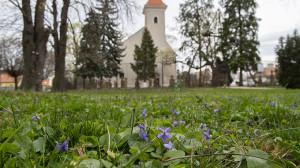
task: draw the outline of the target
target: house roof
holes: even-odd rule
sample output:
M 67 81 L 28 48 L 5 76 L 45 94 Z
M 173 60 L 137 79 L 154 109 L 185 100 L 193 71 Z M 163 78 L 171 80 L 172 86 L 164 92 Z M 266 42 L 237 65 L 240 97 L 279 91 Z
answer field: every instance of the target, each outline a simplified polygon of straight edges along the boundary
M 46 80 L 45 78 L 42 82 L 42 86 L 50 86 L 50 79 L 48 77 Z
M 14 83 L 14 77 L 10 76 L 8 73 L 4 72 L 1 72 L 0 70 L 0 83 Z M 48 77 L 46 80 L 45 78 L 42 82 L 42 86 L 50 86 L 50 80 Z M 19 82 L 21 81 L 23 76 L 22 75 L 17 77 L 18 81 Z
M 4 72 L 0 72 L 0 82 L 3 83 L 14 83 L 14 77 L 10 76 L 8 73 Z M 17 79 L 18 79 L 19 82 L 21 78 L 21 77 L 20 75 Z
M 166 4 L 163 3 L 162 0 L 148 0 L 148 1 L 145 6 L 146 7 L 152 6 L 159 7 L 167 7 Z

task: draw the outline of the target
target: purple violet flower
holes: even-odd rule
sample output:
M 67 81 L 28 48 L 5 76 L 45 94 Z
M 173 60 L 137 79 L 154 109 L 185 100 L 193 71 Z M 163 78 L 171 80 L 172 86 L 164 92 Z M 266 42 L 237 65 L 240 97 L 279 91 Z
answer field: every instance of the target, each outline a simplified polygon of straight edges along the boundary
M 220 113 L 220 108 L 219 108 L 215 110 L 215 113 L 218 114 Z
M 143 111 L 142 109 L 142 114 L 139 116 L 145 118 L 147 117 L 146 110 L 145 108 Z
M 275 107 L 275 103 L 272 103 L 271 101 L 270 106 Z
M 185 125 L 187 123 L 184 121 L 180 121 L 180 125 L 181 124 Z
M 295 109 L 295 106 L 291 106 L 291 109 Z
M 208 140 L 213 138 L 209 136 L 210 130 L 209 128 L 207 131 L 204 131 L 204 136 L 205 134 L 204 140 Z
M 204 131 L 204 135 L 207 136 L 209 136 L 210 130 L 209 128 L 207 131 Z
M 178 115 L 179 113 L 174 109 L 173 108 L 173 113 L 174 115 Z
M 170 140 L 168 144 L 164 144 L 164 146 L 170 150 L 175 150 L 177 149 L 173 149 L 173 145 L 171 141 Z
M 226 99 L 230 101 L 231 99 L 231 97 L 229 97 Z
M 253 123 L 255 122 L 251 121 L 250 120 L 249 124 L 252 128 L 253 127 Z
M 182 136 L 184 137 L 179 136 L 179 140 L 182 140 L 186 137 Z
M 36 115 L 34 115 L 31 119 L 35 120 L 36 122 L 38 119 L 37 113 Z
M 249 133 L 247 131 L 246 136 L 248 138 L 253 139 L 251 135 L 247 134 Z
M 147 131 L 142 132 L 141 130 L 139 133 L 140 138 L 145 140 L 147 143 L 149 139 L 148 140 L 148 136 Z
M 164 129 L 159 128 L 157 129 L 163 133 L 158 134 L 157 137 L 158 139 L 162 139 L 162 141 L 166 143 L 168 140 L 172 138 L 173 137 L 169 134 L 167 133 L 169 132 L 171 128 L 169 126 L 168 128 L 164 128 Z
M 204 109 L 208 107 L 206 103 L 203 103 L 205 104 L 201 107 Z
M 139 135 L 142 140 L 144 139 L 147 143 L 149 139 L 148 140 L 148 135 L 146 130 L 145 125 L 143 122 L 141 126 L 140 123 L 138 126 L 140 130 Z
M 68 142 L 66 141 L 63 143 L 58 143 L 57 145 L 57 149 L 59 149 L 63 152 L 68 151 Z
M 173 124 L 174 127 L 176 127 L 180 124 L 179 123 L 175 121 Z
M 202 124 L 201 122 L 200 128 L 202 129 L 206 128 L 206 124 Z
M 144 131 L 145 130 L 145 126 L 144 121 L 141 126 L 139 123 L 138 127 L 142 130 Z
M 138 162 L 138 165 L 142 165 L 144 163 L 142 162 Z

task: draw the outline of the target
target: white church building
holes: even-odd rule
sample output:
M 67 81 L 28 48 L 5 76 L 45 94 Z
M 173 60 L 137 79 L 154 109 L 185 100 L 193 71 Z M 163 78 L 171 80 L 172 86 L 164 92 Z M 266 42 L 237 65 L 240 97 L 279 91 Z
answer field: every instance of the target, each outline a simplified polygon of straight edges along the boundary
M 134 53 L 135 45 L 141 46 L 142 39 L 144 32 L 145 28 L 147 28 L 151 34 L 153 40 L 155 45 L 158 49 L 156 60 L 156 64 L 157 66 L 155 70 L 156 72 L 156 76 L 154 80 L 161 86 L 165 86 L 166 87 L 170 85 L 169 82 L 172 75 L 172 78 L 176 79 L 176 65 L 175 60 L 176 54 L 167 42 L 165 32 L 165 10 L 167 9 L 167 5 L 162 2 L 162 0 L 148 0 L 144 7 L 143 13 L 145 16 L 145 26 L 138 31 L 134 34 L 124 41 L 123 48 L 125 48 L 124 55 L 125 55 L 122 59 L 121 64 L 121 68 L 124 74 L 124 78 L 127 79 L 127 87 L 134 87 L 137 75 L 132 69 L 130 63 L 135 63 L 134 58 Z M 140 85 L 142 85 L 144 81 L 140 81 Z

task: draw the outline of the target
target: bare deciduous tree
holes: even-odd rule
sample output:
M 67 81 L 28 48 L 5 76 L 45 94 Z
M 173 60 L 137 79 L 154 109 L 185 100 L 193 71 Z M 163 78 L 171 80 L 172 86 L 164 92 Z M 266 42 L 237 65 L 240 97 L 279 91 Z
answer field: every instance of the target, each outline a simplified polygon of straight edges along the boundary
M 31 0 L 7 0 L 12 4 L 19 9 L 22 14 L 23 21 L 22 42 L 23 53 L 24 65 L 24 73 L 21 88 L 27 90 L 32 89 L 38 91 L 42 89 L 41 81 L 42 82 L 43 71 L 46 55 L 46 51 L 47 53 L 46 46 L 50 32 L 50 28 L 45 28 L 44 21 L 46 0 L 37 0 L 35 4 L 34 16 L 32 16 L 33 12 L 32 11 L 32 5 Z
M 18 77 L 22 75 L 23 74 L 24 66 L 24 62 L 22 56 L 22 47 L 21 40 L 19 39 L 14 38 L 11 38 L 7 39 L 2 39 L 0 43 L 0 54 L 1 62 L 0 60 L 1 66 L 5 72 L 7 72 L 10 76 L 14 77 L 15 89 L 16 91 L 18 88 Z

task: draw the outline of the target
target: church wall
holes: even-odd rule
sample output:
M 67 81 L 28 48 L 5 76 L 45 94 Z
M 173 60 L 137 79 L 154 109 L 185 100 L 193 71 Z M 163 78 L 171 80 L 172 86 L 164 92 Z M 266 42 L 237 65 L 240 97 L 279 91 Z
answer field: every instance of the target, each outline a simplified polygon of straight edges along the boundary
M 123 71 L 125 76 L 123 77 L 127 78 L 128 82 L 128 87 L 134 87 L 136 76 L 135 72 L 132 69 L 130 63 L 134 63 L 134 53 L 135 45 L 141 46 L 142 37 L 144 32 L 144 28 L 142 28 L 136 33 L 130 37 L 125 41 L 123 45 L 125 49 L 124 53 L 126 54 L 125 57 L 123 57 L 121 64 L 121 68 Z

